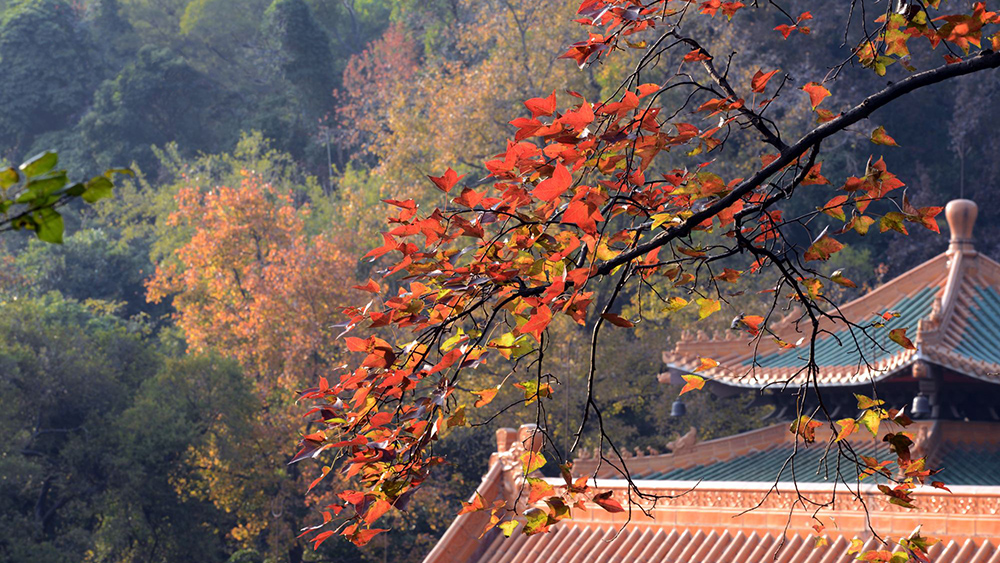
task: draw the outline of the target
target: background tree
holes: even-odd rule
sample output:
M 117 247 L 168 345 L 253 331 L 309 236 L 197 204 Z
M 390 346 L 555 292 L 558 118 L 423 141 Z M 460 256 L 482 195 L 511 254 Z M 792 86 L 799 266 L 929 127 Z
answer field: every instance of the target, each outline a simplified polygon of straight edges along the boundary
M 59 0 L 29 0 L 15 3 L 0 16 L 0 62 L 4 67 L 8 83 L 0 93 L 0 104 L 5 109 L 0 116 L 0 135 L 3 156 L 9 158 L 15 153 L 28 153 L 37 135 L 66 127 L 88 105 L 93 87 L 101 78 L 103 69 L 95 57 L 94 47 L 89 38 L 77 28 L 71 4 Z

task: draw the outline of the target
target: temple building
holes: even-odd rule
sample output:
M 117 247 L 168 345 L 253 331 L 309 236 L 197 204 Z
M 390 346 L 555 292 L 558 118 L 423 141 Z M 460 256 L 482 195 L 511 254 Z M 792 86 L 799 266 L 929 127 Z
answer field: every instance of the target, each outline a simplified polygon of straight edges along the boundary
M 585 458 L 574 461 L 577 475 L 597 474 L 596 489 L 614 491 L 614 498 L 631 510 L 613 514 L 593 505 L 552 526 L 551 532 L 527 536 L 517 531 L 508 539 L 496 528 L 481 536 L 490 513 L 472 512 L 457 517 L 424 563 L 757 562 L 847 563 L 856 557 L 847 552 L 853 540 L 861 540 L 864 549 L 894 549 L 880 540 L 906 538 L 916 531 L 942 540 L 930 549 L 932 562 L 1000 563 L 1000 264 L 976 251 L 972 240 L 977 207 L 969 200 L 950 201 L 945 211 L 951 234 L 948 250 L 851 302 L 820 322 L 821 334 L 813 346 L 782 347 L 766 337 L 755 344 L 733 336 L 688 335 L 664 353 L 663 382 L 677 382 L 709 356 L 720 364 L 700 373 L 710 381 L 706 389 L 722 397 L 745 387 L 759 390 L 758 402 L 773 405 L 771 426 L 723 438 L 699 442 L 695 420 L 689 432 L 668 444 L 669 453 L 636 453 L 625 461 L 633 481 L 643 492 L 662 497 L 656 501 L 638 498 L 610 463 Z M 806 443 L 789 429 L 789 421 L 820 406 L 813 388 L 820 387 L 823 406 L 834 420 L 858 416 L 856 393 L 885 399 L 887 406 L 902 406 L 917 421 L 905 430 L 913 435 L 915 456 L 924 456 L 948 490 L 920 486 L 913 495 L 916 510 L 890 504 L 872 479 L 858 481 L 857 456 L 895 459 L 887 444 L 861 432 L 850 437 L 851 448 L 831 447 L 830 428 L 817 428 L 815 443 Z M 522 513 L 526 502 L 521 453 L 542 447 L 530 424 L 517 431 L 503 428 L 497 434 L 497 448 L 478 492 L 490 504 L 499 498 Z M 783 342 L 808 341 L 812 326 L 792 315 L 767 326 Z M 915 349 L 904 348 L 888 338 L 889 330 L 904 328 Z M 545 478 L 555 487 L 563 485 L 562 478 Z M 683 402 L 677 401 L 673 411 L 683 415 Z

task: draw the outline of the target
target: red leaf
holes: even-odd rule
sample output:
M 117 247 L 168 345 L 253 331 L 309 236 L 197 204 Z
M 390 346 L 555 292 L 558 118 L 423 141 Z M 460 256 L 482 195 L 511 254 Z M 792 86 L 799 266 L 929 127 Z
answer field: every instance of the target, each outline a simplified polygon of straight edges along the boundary
M 702 61 L 711 60 L 711 57 L 706 54 L 702 49 L 696 48 L 684 56 L 683 59 L 684 62 L 695 62 Z
M 462 179 L 465 175 L 459 176 L 454 170 L 449 167 L 446 171 L 444 175 L 439 177 L 429 176 L 428 177 L 437 187 L 446 193 L 450 191 L 458 181 Z
M 797 26 L 792 26 L 785 24 L 775 26 L 774 30 L 778 31 L 782 34 L 783 38 L 787 40 L 791 33 L 795 30 Z
M 356 289 L 376 294 L 380 292 L 380 286 L 375 282 L 369 278 L 365 285 L 359 285 L 353 286 L 353 289 Z
M 829 259 L 831 255 L 841 250 L 844 246 L 840 242 L 828 236 L 824 236 L 812 244 L 807 250 L 804 255 L 805 261 L 816 261 L 814 260 L 824 261 Z
M 769 80 L 781 70 L 777 69 L 767 73 L 763 73 L 760 69 L 756 72 L 751 81 L 751 88 L 752 92 L 759 93 L 763 92 Z
M 545 304 L 535 308 L 535 311 L 527 322 L 518 329 L 523 334 L 530 334 L 540 341 L 541 332 L 543 332 L 550 322 L 552 318 L 551 310 Z
M 532 118 L 536 118 L 540 116 L 548 116 L 553 114 L 556 109 L 556 101 L 555 90 L 549 97 L 543 98 L 533 98 L 526 101 L 524 103 L 528 110 L 532 112 Z
M 607 491 L 593 496 L 592 501 L 597 504 L 610 513 L 617 513 L 624 512 L 622 505 L 617 501 L 612 498 L 613 491 Z
M 560 163 L 557 163 L 551 177 L 539 183 L 536 188 L 532 191 L 532 196 L 547 202 L 553 201 L 561 196 L 572 184 L 572 177 L 568 169 Z
M 604 313 L 600 316 L 609 322 L 617 326 L 625 328 L 629 328 L 634 327 L 634 324 L 630 321 L 616 314 L 608 313 Z
M 371 541 L 378 534 L 388 531 L 387 529 L 364 529 L 356 532 L 350 537 L 351 541 L 357 546 L 360 547 L 365 545 Z
M 335 531 L 326 531 L 318 534 L 311 540 L 315 543 L 313 545 L 313 549 L 316 549 L 330 537 L 335 534 Z

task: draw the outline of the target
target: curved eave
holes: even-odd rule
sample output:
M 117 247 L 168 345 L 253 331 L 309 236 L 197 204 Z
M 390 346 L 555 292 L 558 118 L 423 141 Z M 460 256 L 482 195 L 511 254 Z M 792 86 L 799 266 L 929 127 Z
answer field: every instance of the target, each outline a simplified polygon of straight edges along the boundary
M 899 363 L 880 372 L 871 371 L 863 372 L 846 380 L 824 381 L 822 373 L 818 378 L 817 385 L 824 388 L 841 387 L 847 387 L 882 381 L 895 375 L 909 367 L 920 358 L 917 354 L 910 352 Z M 785 384 L 789 377 L 784 375 L 767 378 L 756 376 L 736 376 L 718 373 L 716 369 L 698 373 L 707 380 L 723 385 L 734 387 L 750 389 L 761 389 Z M 692 370 L 680 365 L 667 363 L 667 368 L 685 373 L 692 373 Z M 789 385 L 795 384 L 795 380 L 802 379 L 807 375 L 803 373 L 795 376 L 793 381 L 788 381 Z M 762 372 L 767 373 L 766 368 L 760 368 Z

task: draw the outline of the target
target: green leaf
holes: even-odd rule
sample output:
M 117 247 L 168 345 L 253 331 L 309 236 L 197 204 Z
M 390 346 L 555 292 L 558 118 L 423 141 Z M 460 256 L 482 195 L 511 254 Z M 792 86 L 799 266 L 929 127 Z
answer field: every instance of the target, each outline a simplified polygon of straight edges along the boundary
M 65 170 L 58 173 L 43 178 L 30 180 L 26 187 L 26 191 L 17 199 L 18 203 L 27 203 L 31 202 L 35 205 L 45 205 L 39 200 L 56 192 L 64 187 L 68 181 Z
M 36 233 L 37 237 L 42 241 L 56 244 L 62 244 L 63 240 L 64 225 L 62 216 L 56 211 L 50 208 L 45 208 L 34 213 Z
M 135 175 L 134 171 L 129 168 L 113 168 L 105 171 L 104 176 L 110 179 L 113 175 L 118 174 L 134 177 Z
M 907 230 L 904 224 L 905 216 L 901 213 L 893 211 L 888 213 L 880 219 L 879 224 L 880 232 L 885 232 L 889 230 L 893 230 L 901 233 L 905 235 L 908 234 Z
M 84 201 L 92 204 L 102 199 L 111 197 L 114 185 L 106 176 L 97 176 L 88 181 L 85 186 L 85 190 L 81 196 Z
M 53 152 L 44 152 L 33 157 L 20 166 L 21 171 L 29 178 L 39 176 L 48 172 L 53 169 L 58 162 L 58 155 Z
M 6 189 L 15 184 L 20 180 L 20 176 L 14 168 L 8 168 L 0 171 L 0 188 Z

